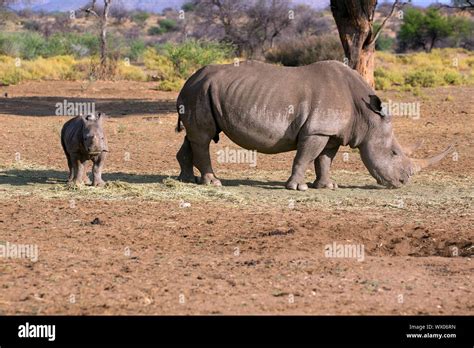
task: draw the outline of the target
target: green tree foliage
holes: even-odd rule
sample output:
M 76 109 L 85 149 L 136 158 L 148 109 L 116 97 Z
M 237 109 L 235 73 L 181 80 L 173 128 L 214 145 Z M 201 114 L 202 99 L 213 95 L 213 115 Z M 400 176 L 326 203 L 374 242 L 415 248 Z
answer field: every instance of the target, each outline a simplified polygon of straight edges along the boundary
M 158 48 L 173 64 L 178 76 L 185 78 L 189 77 L 196 70 L 206 65 L 218 62 L 221 62 L 233 56 L 234 48 L 232 45 L 222 43 L 201 41 L 195 40 L 188 40 L 179 44 L 167 43 Z
M 161 27 L 157 26 L 153 26 L 149 28 L 147 32 L 149 33 L 147 34 L 153 36 L 156 35 L 160 35 L 164 33 L 164 31 Z
M 163 32 L 167 32 L 174 31 L 178 29 L 178 25 L 175 20 L 166 18 L 159 21 L 159 25 Z
M 195 10 L 196 6 L 196 4 L 191 1 L 189 2 L 187 2 L 183 4 L 181 8 L 186 12 L 191 12 Z
M 460 46 L 463 39 L 468 38 L 472 34 L 473 26 L 472 22 L 468 19 L 456 16 L 443 16 L 437 8 L 430 8 L 425 12 L 415 9 L 407 9 L 404 16 L 403 23 L 398 34 L 400 50 L 424 48 L 426 52 L 431 52 L 436 43 L 444 39 L 450 38 L 454 40 L 454 46 Z

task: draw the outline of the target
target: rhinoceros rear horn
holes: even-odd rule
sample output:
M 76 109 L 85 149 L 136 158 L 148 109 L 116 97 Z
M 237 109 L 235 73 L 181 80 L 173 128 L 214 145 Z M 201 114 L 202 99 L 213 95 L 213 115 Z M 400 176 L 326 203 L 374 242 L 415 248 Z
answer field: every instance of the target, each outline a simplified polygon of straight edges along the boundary
M 429 166 L 437 163 L 440 161 L 450 153 L 454 148 L 455 147 L 451 144 L 442 152 L 435 156 L 423 159 L 411 159 L 414 165 L 414 172 L 416 173 L 425 168 Z
M 407 156 L 409 156 L 417 150 L 423 145 L 424 141 L 424 139 L 422 139 L 417 142 L 417 143 L 410 145 L 406 146 L 400 145 L 404 154 Z

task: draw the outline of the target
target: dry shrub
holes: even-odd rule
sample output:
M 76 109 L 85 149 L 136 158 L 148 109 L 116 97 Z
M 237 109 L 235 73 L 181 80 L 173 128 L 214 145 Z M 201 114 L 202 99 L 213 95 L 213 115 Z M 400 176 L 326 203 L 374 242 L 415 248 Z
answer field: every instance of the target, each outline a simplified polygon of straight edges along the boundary
M 344 55 L 341 43 L 338 37 L 334 35 L 324 35 L 322 36 L 313 36 L 299 40 L 291 40 L 281 43 L 275 48 L 270 50 L 265 56 L 268 62 L 281 64 L 285 66 L 298 66 L 307 65 L 318 61 L 327 60 L 337 60 L 342 61 Z

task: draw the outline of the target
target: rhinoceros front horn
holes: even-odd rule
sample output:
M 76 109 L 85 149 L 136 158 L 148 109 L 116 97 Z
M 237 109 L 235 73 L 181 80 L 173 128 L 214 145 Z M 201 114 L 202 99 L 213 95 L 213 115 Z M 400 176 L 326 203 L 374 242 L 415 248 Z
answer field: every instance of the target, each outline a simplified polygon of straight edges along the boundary
M 410 145 L 406 146 L 400 145 L 404 154 L 407 156 L 409 156 L 422 146 L 424 142 L 424 139 L 422 139 L 417 142 L 417 143 Z
M 454 149 L 454 146 L 451 144 L 442 152 L 435 156 L 423 159 L 414 159 L 410 158 L 411 160 L 414 165 L 414 172 L 416 173 L 425 168 L 429 166 L 437 163 L 440 161 Z

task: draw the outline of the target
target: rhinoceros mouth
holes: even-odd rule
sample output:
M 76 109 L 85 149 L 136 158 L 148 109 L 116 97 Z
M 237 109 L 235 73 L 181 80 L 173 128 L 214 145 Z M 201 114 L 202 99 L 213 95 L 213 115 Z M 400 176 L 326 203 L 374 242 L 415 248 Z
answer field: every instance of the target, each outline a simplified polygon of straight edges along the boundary
M 104 152 L 109 152 L 108 150 L 104 149 L 105 150 L 89 151 L 88 154 L 89 155 L 93 156 L 98 155 Z
M 384 188 L 393 189 L 399 188 L 403 185 L 402 184 L 401 182 L 400 185 L 395 184 L 384 179 L 380 178 L 376 178 L 377 183 L 380 185 L 386 187 Z

